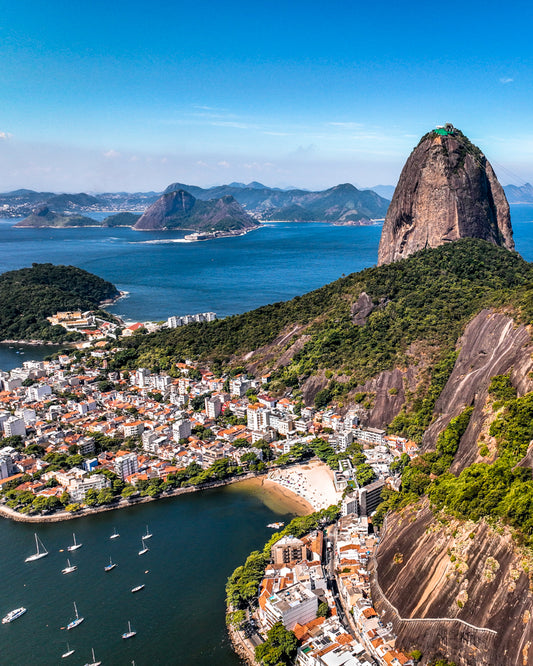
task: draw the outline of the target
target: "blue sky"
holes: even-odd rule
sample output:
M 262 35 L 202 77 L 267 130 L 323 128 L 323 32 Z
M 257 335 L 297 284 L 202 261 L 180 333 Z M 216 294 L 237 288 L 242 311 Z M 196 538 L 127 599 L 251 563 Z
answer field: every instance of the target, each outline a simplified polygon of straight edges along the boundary
M 363 4 L 356 1 L 214 2 L 104 1 L 0 0 L 0 191 L 23 187 L 59 191 L 160 190 L 173 181 L 205 185 L 225 182 L 259 180 L 270 185 L 321 188 L 348 181 L 360 186 L 395 183 L 407 156 L 423 132 L 449 120 L 459 127 L 487 154 L 503 183 L 533 180 L 533 64 L 530 46 L 531 10 L 527 3 L 472 2 Z

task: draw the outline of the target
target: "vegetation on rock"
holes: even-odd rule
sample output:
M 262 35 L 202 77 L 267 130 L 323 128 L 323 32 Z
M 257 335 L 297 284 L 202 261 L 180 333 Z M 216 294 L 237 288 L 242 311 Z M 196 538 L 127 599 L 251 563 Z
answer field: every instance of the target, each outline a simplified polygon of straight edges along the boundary
M 0 339 L 11 339 L 22 340 L 37 339 L 57 342 L 80 338 L 79 334 L 69 333 L 61 326 L 53 326 L 45 319 L 59 311 L 82 310 L 95 310 L 101 301 L 117 297 L 119 293 L 114 285 L 93 274 L 73 266 L 56 266 L 49 263 L 40 264 L 34 263 L 32 267 L 8 272 L 0 275 Z

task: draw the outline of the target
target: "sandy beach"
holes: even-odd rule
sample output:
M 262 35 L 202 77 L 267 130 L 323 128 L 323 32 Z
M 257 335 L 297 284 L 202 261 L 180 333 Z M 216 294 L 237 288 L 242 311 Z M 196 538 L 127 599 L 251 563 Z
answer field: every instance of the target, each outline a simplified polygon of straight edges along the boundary
M 307 505 L 312 507 L 312 511 L 316 511 L 337 503 L 342 499 L 342 494 L 336 491 L 333 482 L 333 472 L 326 464 L 318 460 L 313 460 L 308 463 L 291 467 L 287 469 L 272 469 L 263 483 L 278 486 L 280 490 L 297 496 Z

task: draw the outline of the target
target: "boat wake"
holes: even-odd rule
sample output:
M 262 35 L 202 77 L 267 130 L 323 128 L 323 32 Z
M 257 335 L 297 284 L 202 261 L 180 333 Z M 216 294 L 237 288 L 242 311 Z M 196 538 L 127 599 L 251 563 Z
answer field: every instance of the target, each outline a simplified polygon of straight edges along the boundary
M 183 238 L 178 239 L 161 239 L 142 241 L 130 241 L 129 245 L 130 244 L 164 244 L 185 243 L 190 243 L 194 241 L 187 240 Z

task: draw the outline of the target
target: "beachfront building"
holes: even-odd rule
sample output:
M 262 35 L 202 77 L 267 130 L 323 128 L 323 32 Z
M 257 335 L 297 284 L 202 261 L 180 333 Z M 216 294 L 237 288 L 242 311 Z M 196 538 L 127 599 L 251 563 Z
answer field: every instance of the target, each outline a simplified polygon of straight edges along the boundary
M 111 485 L 111 482 L 102 474 L 95 474 L 84 478 L 73 480 L 69 486 L 68 491 L 71 498 L 74 502 L 82 502 L 85 498 L 88 491 L 93 490 L 97 492 Z

